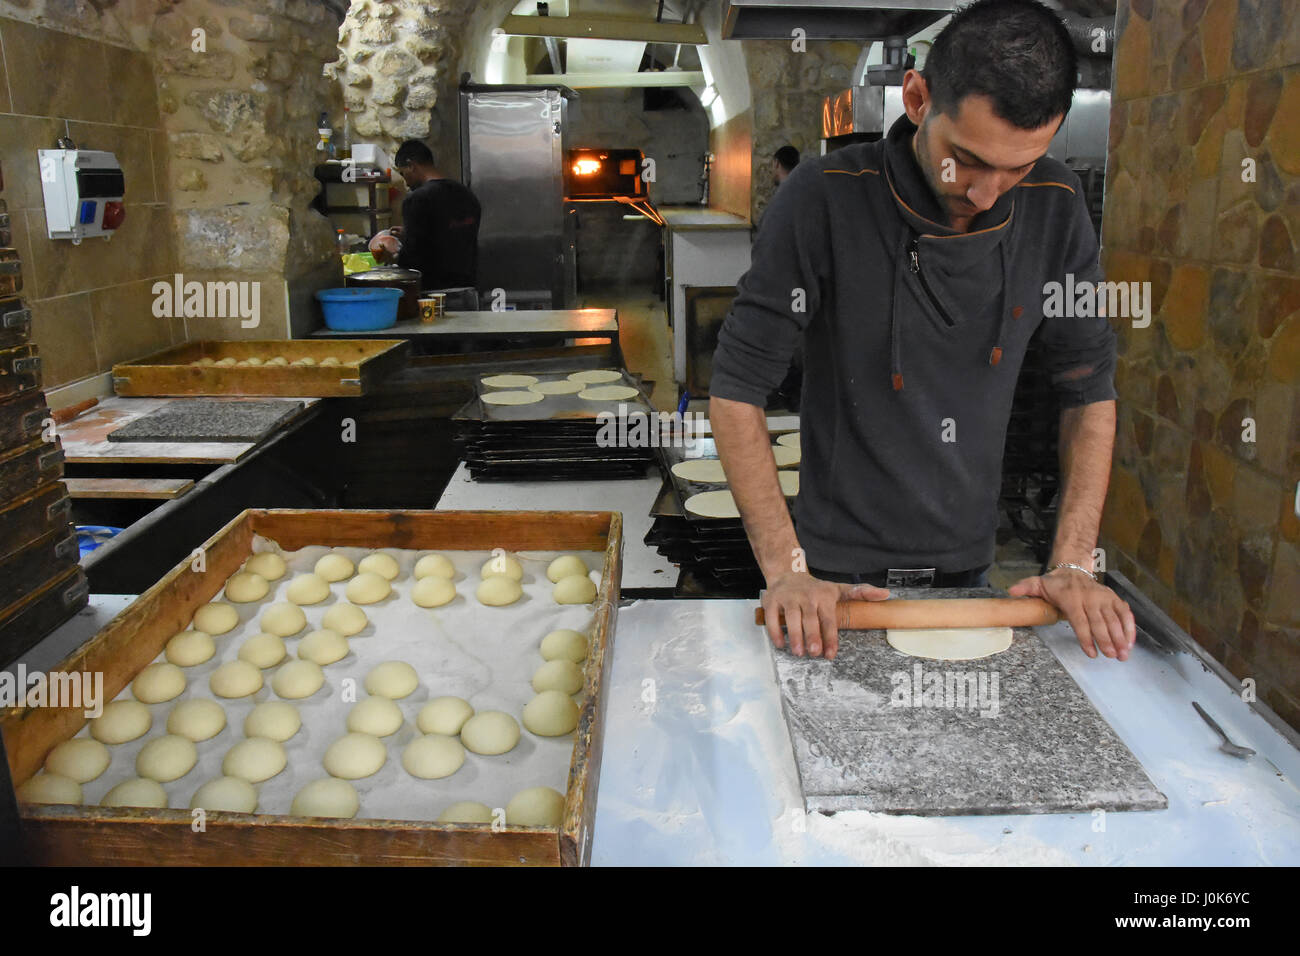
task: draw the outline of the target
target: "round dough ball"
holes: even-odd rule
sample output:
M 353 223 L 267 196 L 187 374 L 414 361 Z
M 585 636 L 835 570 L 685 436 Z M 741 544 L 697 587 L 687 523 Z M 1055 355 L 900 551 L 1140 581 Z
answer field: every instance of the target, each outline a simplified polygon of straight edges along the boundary
M 246 737 L 262 737 L 281 742 L 287 741 L 295 735 L 301 727 L 301 718 L 295 706 L 283 701 L 266 701 L 255 706 L 245 719 L 243 730 Z
M 273 581 L 281 579 L 287 571 L 287 565 L 283 557 L 274 552 L 259 552 L 247 559 L 243 569 L 260 575 L 268 581 Z
M 44 762 L 44 769 L 49 773 L 57 774 L 79 783 L 84 783 L 98 778 L 107 768 L 111 760 L 111 754 L 107 747 L 98 740 L 87 738 L 74 738 L 60 743 L 51 750 Z
M 341 602 L 332 606 L 325 614 L 322 619 L 322 626 L 331 630 L 345 637 L 351 637 L 363 630 L 369 623 L 366 614 L 359 608 L 349 603 Z
M 570 629 L 561 629 L 548 633 L 543 639 L 540 646 L 540 654 L 547 661 L 565 659 L 578 663 L 586 659 L 588 651 L 588 641 L 586 636 L 578 631 Z
M 222 771 L 225 775 L 239 778 L 252 783 L 259 783 L 280 773 L 287 764 L 287 756 L 284 747 L 280 742 L 265 737 L 251 737 L 239 742 L 228 751 L 222 762 Z
M 539 667 L 532 678 L 531 685 L 536 692 L 551 691 L 558 691 L 568 695 L 575 694 L 583 688 L 585 681 L 583 670 L 566 657 L 548 661 Z
M 286 366 L 290 363 L 287 358 L 283 356 L 276 356 L 265 361 L 265 365 L 272 366 Z
M 331 629 L 323 628 L 307 635 L 299 644 L 297 654 L 299 658 L 311 661 L 323 666 L 337 662 L 349 654 L 349 645 L 347 639 Z
M 414 603 L 420 607 L 429 608 L 441 607 L 451 602 L 457 595 L 455 587 L 449 579 L 434 574 L 417 580 L 411 591 L 411 596 Z
M 522 588 L 518 581 L 506 576 L 494 576 L 483 580 L 479 585 L 476 591 L 476 596 L 480 603 L 486 606 L 505 606 L 515 603 L 523 596 Z
M 262 366 L 265 362 L 259 357 L 255 356 L 251 356 L 245 360 L 248 365 L 254 367 Z
M 215 701 L 205 698 L 195 698 L 178 703 L 168 715 L 166 726 L 167 733 L 184 737 L 196 743 L 212 738 L 221 732 L 227 724 L 227 717 L 224 708 Z
M 206 662 L 215 654 L 215 643 L 209 635 L 201 631 L 189 630 L 178 633 L 169 639 L 165 647 L 165 656 L 168 661 L 182 667 L 194 666 Z
M 514 556 L 503 553 L 489 559 L 481 566 L 480 577 L 485 580 L 496 576 L 505 576 L 516 581 L 521 581 L 523 576 L 523 569 L 521 564 Z
M 565 796 L 552 788 L 543 786 L 526 789 L 513 796 L 505 808 L 507 824 L 515 826 L 542 827 L 558 827 L 563 820 Z
M 262 669 L 270 668 L 280 663 L 287 654 L 285 643 L 279 635 L 267 633 L 261 633 L 243 642 L 238 653 L 238 659 Z
M 352 732 L 361 733 L 382 738 L 397 732 L 405 721 L 400 709 L 391 699 L 381 696 L 372 696 L 364 699 L 356 704 L 349 713 L 346 722 L 347 729 Z
M 576 728 L 579 716 L 578 706 L 569 695 L 557 690 L 547 690 L 539 693 L 524 707 L 522 714 L 523 725 L 531 732 L 540 736 L 554 737 L 568 734 Z
M 138 738 L 148 732 L 152 725 L 152 713 L 145 704 L 132 700 L 117 700 L 106 705 L 100 717 L 90 721 L 90 732 L 95 739 L 107 744 L 121 744 Z
M 297 575 L 290 583 L 286 589 L 285 596 L 296 605 L 312 605 L 317 604 L 326 599 L 330 593 L 329 585 L 325 579 L 318 574 L 309 573 Z
M 147 742 L 137 755 L 135 766 L 138 776 L 163 783 L 177 779 L 188 773 L 197 763 L 197 749 L 193 741 L 186 737 L 174 734 L 169 734 Z
M 440 823 L 485 823 L 489 824 L 493 822 L 493 811 L 487 805 L 473 801 L 461 801 L 451 805 L 442 812 L 436 820 Z
M 511 715 L 500 711 L 484 711 L 471 717 L 461 728 L 460 737 L 465 748 L 475 753 L 485 755 L 496 755 L 508 752 L 517 744 L 520 737 L 519 725 Z
M 431 700 L 420 711 L 416 719 L 417 726 L 422 733 L 452 736 L 458 735 L 465 724 L 474 713 L 472 706 L 462 698 L 451 696 L 443 696 Z
M 397 561 L 390 555 L 381 552 L 377 552 L 368 555 L 360 561 L 357 567 L 360 572 L 377 574 L 389 581 L 395 580 L 400 575 L 400 569 Z
M 219 636 L 228 632 L 238 625 L 239 619 L 237 610 L 231 605 L 218 602 L 213 602 L 200 607 L 193 617 L 192 628 L 213 636 Z
M 224 698 L 239 698 L 252 695 L 262 688 L 264 681 L 259 668 L 245 660 L 235 660 L 220 665 L 209 678 L 209 686 L 214 695 Z
M 81 804 L 83 799 L 81 784 L 63 775 L 51 773 L 42 773 L 34 776 L 16 789 L 19 802 L 34 804 Z
M 206 367 L 215 365 L 215 360 L 209 356 L 205 356 L 190 363 L 191 366 Z
M 351 732 L 336 740 L 326 751 L 323 760 L 324 769 L 333 776 L 347 780 L 364 778 L 376 773 L 386 762 L 386 749 L 382 741 L 373 735 Z
M 346 598 L 355 604 L 367 605 L 374 604 L 387 598 L 391 592 L 391 586 L 387 578 L 373 572 L 365 572 L 358 575 L 348 582 L 345 591 Z
M 168 807 L 167 793 L 158 782 L 151 779 L 134 778 L 115 785 L 100 801 L 100 807 L 131 807 L 160 809 Z
M 293 799 L 290 814 L 295 816 L 341 818 L 354 818 L 360 807 L 359 797 L 354 786 L 345 780 L 329 777 L 312 781 L 302 788 Z
M 324 683 L 324 674 L 319 664 L 311 660 L 298 659 L 289 661 L 278 669 L 272 677 L 272 688 L 278 696 L 288 699 L 301 699 L 309 697 L 320 689 Z
M 341 365 L 340 360 L 335 356 L 328 356 L 320 361 L 319 365 L 323 367 L 331 367 Z
M 132 683 L 132 693 L 139 702 L 147 704 L 160 703 L 173 699 L 183 692 L 187 684 L 187 680 L 181 668 L 171 663 L 160 662 L 149 665 L 140 672 Z
M 224 594 L 227 600 L 238 603 L 248 603 L 263 600 L 269 591 L 269 584 L 266 578 L 254 572 L 248 571 L 239 571 L 232 575 L 226 582 Z
M 410 695 L 418 685 L 418 674 L 411 665 L 402 661 L 387 661 L 378 665 L 367 674 L 364 685 L 369 694 L 394 699 L 401 699 Z
M 189 805 L 190 809 L 202 808 L 206 811 L 252 813 L 256 810 L 258 798 L 256 791 L 248 781 L 235 776 L 223 776 L 204 783 L 194 794 Z
M 587 575 L 575 574 L 563 578 L 554 585 L 553 596 L 556 602 L 560 604 L 588 604 L 595 600 L 597 592 L 596 586 Z
M 321 557 L 314 566 L 314 573 L 327 582 L 336 582 L 345 580 L 353 576 L 356 569 L 351 559 L 337 552 L 332 552 Z
M 443 555 L 435 553 L 423 556 L 417 562 L 413 571 L 413 577 L 418 580 L 430 576 L 442 577 L 450 580 L 455 577 L 456 571 L 452 562 Z
M 306 617 L 300 607 L 291 603 L 278 603 L 270 606 L 262 615 L 260 621 L 261 628 L 264 632 L 283 637 L 287 637 L 300 633 L 306 625 Z
M 564 555 L 555 559 L 547 567 L 547 577 L 551 582 L 558 583 L 562 578 L 574 575 L 587 576 L 590 570 L 582 559 L 575 555 Z
M 438 735 L 426 735 L 415 739 L 405 749 L 402 756 L 403 766 L 411 776 L 423 779 L 439 779 L 452 775 L 465 763 L 465 749 L 459 740 L 452 736 Z
M 237 363 L 237 359 L 233 357 L 225 357 L 216 361 L 215 365 L 218 367 L 234 367 Z

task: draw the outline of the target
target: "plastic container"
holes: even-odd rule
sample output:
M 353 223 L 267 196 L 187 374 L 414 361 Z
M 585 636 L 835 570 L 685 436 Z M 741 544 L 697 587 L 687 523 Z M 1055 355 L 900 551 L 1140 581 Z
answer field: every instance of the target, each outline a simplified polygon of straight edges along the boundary
M 396 324 L 399 303 L 403 295 L 402 290 L 390 288 L 335 288 L 319 290 L 315 294 L 322 307 L 325 324 L 329 329 L 339 331 L 367 331 L 388 328 Z

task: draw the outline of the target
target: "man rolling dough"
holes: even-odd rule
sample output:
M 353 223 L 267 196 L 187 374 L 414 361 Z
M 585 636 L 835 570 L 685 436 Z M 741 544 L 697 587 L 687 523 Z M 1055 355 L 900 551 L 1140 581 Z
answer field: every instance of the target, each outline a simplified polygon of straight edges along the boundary
M 1063 488 L 1049 572 L 1019 581 L 1008 593 L 1042 597 L 1067 616 L 1085 653 L 1126 659 L 1136 637 L 1130 607 L 1094 578 L 1093 555 L 1108 480 L 1115 424 L 1114 333 L 1094 309 L 1046 318 L 1046 283 L 1099 282 L 1098 246 L 1078 176 L 1044 154 L 1072 101 L 1076 56 L 1061 21 L 1034 0 L 980 0 L 957 13 L 936 39 L 923 72 L 908 70 L 902 87 L 905 112 L 880 142 L 853 145 L 799 164 L 770 201 L 714 357 L 710 413 L 716 443 L 767 587 L 763 599 L 769 635 L 781 647 L 780 613 L 784 613 L 792 652 L 834 657 L 839 640 L 832 612 L 840 598 L 885 600 L 889 586 L 981 587 L 994 553 L 1003 448 L 1013 394 L 1028 339 L 1037 332 L 1061 406 L 1060 448 Z M 795 505 L 797 535 L 780 490 L 763 408 L 800 344 L 804 354 L 801 420 L 801 491 Z

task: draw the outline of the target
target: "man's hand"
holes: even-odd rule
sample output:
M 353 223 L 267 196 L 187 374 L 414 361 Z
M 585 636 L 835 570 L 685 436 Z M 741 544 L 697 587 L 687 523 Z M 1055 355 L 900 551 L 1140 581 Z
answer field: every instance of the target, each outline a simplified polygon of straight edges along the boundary
M 368 248 L 378 262 L 385 262 L 391 257 L 395 257 L 400 249 L 400 242 L 396 237 L 386 234 L 378 234 L 370 240 Z
M 1059 568 L 1045 575 L 1026 578 L 1013 585 L 1007 592 L 1013 596 L 1032 596 L 1044 599 L 1064 613 L 1075 632 L 1080 645 L 1086 655 L 1095 659 L 1097 647 L 1105 657 L 1127 660 L 1136 639 L 1136 625 L 1130 606 L 1110 589 L 1069 568 Z
M 806 572 L 791 571 L 772 580 L 762 597 L 767 631 L 775 647 L 782 649 L 785 645 L 779 616 L 784 613 L 791 651 L 796 656 L 802 656 L 806 646 L 809 656 L 822 656 L 824 650 L 826 659 L 834 659 L 838 649 L 838 630 L 835 604 L 841 600 L 886 600 L 890 594 L 888 590 L 868 585 L 852 585 L 823 581 Z

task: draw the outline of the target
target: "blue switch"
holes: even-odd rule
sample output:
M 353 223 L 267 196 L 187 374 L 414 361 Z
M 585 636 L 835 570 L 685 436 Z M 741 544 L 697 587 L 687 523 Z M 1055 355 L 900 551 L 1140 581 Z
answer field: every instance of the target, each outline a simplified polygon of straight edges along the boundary
M 91 224 L 95 222 L 97 203 L 92 200 L 83 200 L 81 204 L 79 220 L 80 224 Z

